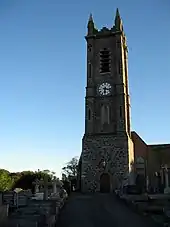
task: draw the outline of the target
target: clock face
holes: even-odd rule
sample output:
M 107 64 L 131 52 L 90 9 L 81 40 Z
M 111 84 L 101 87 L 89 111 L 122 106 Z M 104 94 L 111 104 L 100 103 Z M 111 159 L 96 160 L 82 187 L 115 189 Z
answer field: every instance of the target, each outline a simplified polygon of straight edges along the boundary
M 98 90 L 100 95 L 104 95 L 102 96 L 106 95 L 109 95 L 111 92 L 111 85 L 109 83 L 105 82 L 106 83 L 102 83 L 99 87 Z

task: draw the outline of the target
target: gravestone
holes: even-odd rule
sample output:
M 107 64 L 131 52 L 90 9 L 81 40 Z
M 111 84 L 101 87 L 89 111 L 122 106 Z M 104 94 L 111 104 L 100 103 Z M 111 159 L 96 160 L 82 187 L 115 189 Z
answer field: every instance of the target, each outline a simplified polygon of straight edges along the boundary
M 50 186 L 52 186 L 52 193 L 53 197 L 55 194 L 56 196 L 58 192 L 59 194 L 59 188 L 60 188 L 62 183 L 60 183 L 62 182 L 55 177 L 54 178 L 52 181 L 48 181 L 48 176 L 47 176 L 43 179 L 39 179 L 41 180 L 36 179 L 35 182 L 32 183 L 35 185 L 35 194 L 38 194 L 39 193 L 39 189 L 40 187 L 44 187 L 43 191 L 44 195 L 44 199 L 43 197 L 44 200 L 48 200 L 49 189 L 47 188 Z
M 165 185 L 164 194 L 170 194 L 169 180 L 168 172 L 168 168 L 166 164 L 164 168 L 165 172 L 164 170 L 165 174 Z

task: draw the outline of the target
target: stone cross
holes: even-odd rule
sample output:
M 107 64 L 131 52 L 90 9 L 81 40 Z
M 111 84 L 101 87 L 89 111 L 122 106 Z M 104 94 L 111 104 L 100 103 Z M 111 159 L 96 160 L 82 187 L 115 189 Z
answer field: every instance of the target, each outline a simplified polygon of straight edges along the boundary
M 38 180 L 37 178 L 33 183 L 35 186 L 35 193 L 39 193 L 39 188 L 40 186 L 44 186 L 44 200 L 47 200 L 48 198 L 48 185 L 52 183 L 49 183 L 48 180 L 48 176 L 45 176 L 44 179 Z
M 146 176 L 146 191 L 149 192 L 149 178 L 150 177 Z
M 48 200 L 48 176 L 45 176 L 44 181 L 44 200 Z
M 35 193 L 38 193 L 39 191 L 39 180 L 37 178 L 33 183 L 34 186 L 35 184 Z
M 48 182 L 48 176 L 45 176 L 44 180 L 42 179 L 41 178 L 40 184 L 43 185 L 44 185 L 44 200 L 48 200 L 48 186 L 50 185 L 51 186 L 52 184 L 53 188 L 53 193 L 57 193 L 57 189 L 58 181 L 56 178 L 56 177 L 52 180 L 54 181 Z
M 58 178 L 55 177 L 53 181 L 53 191 L 54 193 L 57 193 L 59 189 L 59 191 L 63 184 Z M 55 191 L 55 192 L 54 191 Z
M 39 185 L 44 186 L 44 199 L 43 197 L 44 200 L 48 200 L 48 187 L 49 183 L 48 180 L 48 176 L 45 176 L 43 180 L 42 178 L 39 182 Z
M 165 166 L 165 186 L 166 188 L 169 187 L 169 183 L 168 172 L 168 168 L 166 164 Z
M 169 180 L 168 171 L 168 167 L 166 164 L 164 167 L 165 172 L 164 170 L 165 174 L 165 187 L 164 192 L 165 194 L 169 194 L 170 193 Z
M 55 177 L 52 183 L 53 187 L 53 193 L 57 193 L 57 181 Z

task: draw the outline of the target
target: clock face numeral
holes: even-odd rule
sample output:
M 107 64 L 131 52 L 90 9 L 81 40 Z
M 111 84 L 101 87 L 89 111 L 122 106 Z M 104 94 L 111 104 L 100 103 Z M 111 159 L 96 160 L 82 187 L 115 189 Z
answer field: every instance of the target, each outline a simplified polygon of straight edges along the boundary
M 98 90 L 100 95 L 104 95 L 102 96 L 106 95 L 109 95 L 111 92 L 111 88 L 112 88 L 110 84 L 106 82 L 104 83 L 103 83 L 99 86 Z

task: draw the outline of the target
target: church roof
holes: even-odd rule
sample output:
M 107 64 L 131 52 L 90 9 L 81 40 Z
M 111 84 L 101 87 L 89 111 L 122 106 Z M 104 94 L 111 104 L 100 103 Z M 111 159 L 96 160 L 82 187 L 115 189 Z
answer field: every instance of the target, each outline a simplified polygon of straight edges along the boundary
M 150 148 L 155 150 L 158 149 L 170 149 L 170 144 L 152 144 L 147 146 L 151 147 Z

